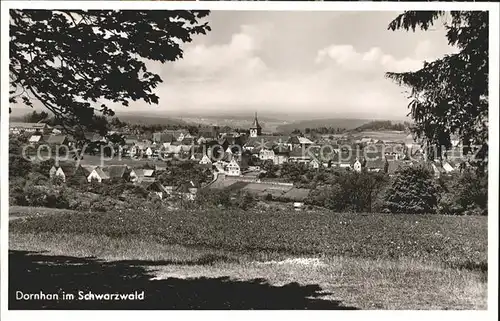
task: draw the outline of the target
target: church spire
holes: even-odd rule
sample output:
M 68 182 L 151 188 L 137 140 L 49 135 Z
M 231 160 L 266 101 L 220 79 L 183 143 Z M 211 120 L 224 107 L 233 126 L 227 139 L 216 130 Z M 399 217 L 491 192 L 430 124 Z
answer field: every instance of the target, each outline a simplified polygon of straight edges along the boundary
M 260 135 L 261 135 L 261 131 L 262 127 L 260 125 L 258 121 L 257 114 L 257 112 L 255 112 L 255 116 L 254 121 L 251 127 L 250 128 L 250 137 L 256 137 Z

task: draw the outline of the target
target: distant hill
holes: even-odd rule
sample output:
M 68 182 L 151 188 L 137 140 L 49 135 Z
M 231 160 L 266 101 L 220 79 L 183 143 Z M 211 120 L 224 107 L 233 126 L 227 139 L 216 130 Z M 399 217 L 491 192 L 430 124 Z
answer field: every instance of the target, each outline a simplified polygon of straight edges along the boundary
M 332 119 L 323 119 L 305 120 L 277 126 L 276 131 L 285 133 L 286 134 L 291 133 L 294 129 L 298 129 L 304 132 L 306 128 L 318 128 L 323 127 L 344 128 L 347 130 L 351 130 L 357 128 L 362 125 L 370 122 L 370 120 L 362 119 L 342 119 L 334 118 Z
M 197 123 L 187 122 L 180 119 L 166 117 L 145 115 L 135 114 L 129 113 L 131 114 L 118 114 L 116 115 L 121 121 L 133 124 L 148 125 L 176 125 L 185 126 L 194 125 L 198 125 Z
M 410 125 L 410 123 L 405 121 L 406 122 L 394 122 L 387 120 L 378 120 L 374 121 L 371 121 L 360 126 L 352 130 L 353 132 L 376 131 L 385 131 L 389 130 L 398 131 L 405 131 Z

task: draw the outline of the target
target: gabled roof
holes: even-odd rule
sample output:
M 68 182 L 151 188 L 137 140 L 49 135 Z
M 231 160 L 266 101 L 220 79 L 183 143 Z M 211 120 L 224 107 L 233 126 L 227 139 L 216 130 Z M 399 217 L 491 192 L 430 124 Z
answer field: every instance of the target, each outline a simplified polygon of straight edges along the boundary
M 98 175 L 101 179 L 108 179 L 110 178 L 107 173 L 103 171 L 104 170 L 99 167 L 95 168 L 94 170 Z
M 47 143 L 50 144 L 56 144 L 60 145 L 65 143 L 67 140 L 67 136 L 65 135 L 52 135 L 47 138 Z
M 102 169 L 106 174 L 108 177 L 113 178 L 123 178 L 128 168 L 126 165 L 110 165 L 108 166 L 107 166 Z

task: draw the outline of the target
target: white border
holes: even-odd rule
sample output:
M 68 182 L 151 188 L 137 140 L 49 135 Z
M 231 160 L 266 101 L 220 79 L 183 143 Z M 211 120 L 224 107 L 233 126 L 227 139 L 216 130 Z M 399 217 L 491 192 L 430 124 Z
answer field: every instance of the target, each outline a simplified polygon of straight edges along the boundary
M 147 313 L 149 317 L 159 320 L 165 317 L 183 319 L 191 317 L 218 320 L 222 318 L 244 320 L 249 320 L 262 316 L 292 319 L 315 318 L 330 318 L 350 319 L 354 317 L 372 320 L 414 320 L 443 318 L 457 320 L 498 320 L 498 314 L 498 203 L 498 192 L 499 98 L 498 90 L 499 86 L 499 3 L 459 2 L 247 2 L 214 1 L 187 2 L 177 1 L 173 2 L 151 1 L 1 1 L 1 39 L 2 89 L 1 102 L 2 110 L 0 147 L 1 185 L 1 251 L 1 319 L 29 320 L 38 319 L 42 316 L 52 320 L 86 320 L 105 315 L 114 319 L 135 321 Z M 223 10 L 308 11 L 393 11 L 416 10 L 490 10 L 490 16 L 490 94 L 489 101 L 490 105 L 489 140 L 490 153 L 489 160 L 489 182 L 488 253 L 489 260 L 488 311 L 422 311 L 417 313 L 413 311 L 259 311 L 252 312 L 244 311 L 222 311 L 204 312 L 201 316 L 199 311 L 184 312 L 180 311 L 76 311 L 68 318 L 68 311 L 8 311 L 7 301 L 8 273 L 8 156 L 8 116 L 6 112 L 8 104 L 8 89 L 8 34 L 9 8 L 54 9 L 58 8 L 115 9 L 198 9 Z

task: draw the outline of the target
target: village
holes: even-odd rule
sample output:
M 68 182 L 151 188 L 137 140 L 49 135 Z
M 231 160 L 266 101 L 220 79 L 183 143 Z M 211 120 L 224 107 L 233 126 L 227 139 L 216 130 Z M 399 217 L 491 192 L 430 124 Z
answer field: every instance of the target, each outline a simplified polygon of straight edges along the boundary
M 74 153 L 77 160 L 59 161 L 50 169 L 49 177 L 59 177 L 63 182 L 69 177 L 80 176 L 88 182 L 97 181 L 121 180 L 137 184 L 162 198 L 177 195 L 193 200 L 199 188 L 238 190 L 265 197 L 269 194 L 276 198 L 301 206 L 310 193 L 309 189 L 295 187 L 293 183 L 264 175 L 271 165 L 275 170 L 284 164 L 300 164 L 308 171 L 327 171 L 336 170 L 378 172 L 391 176 L 401 167 L 427 163 L 436 178 L 459 170 L 466 163 L 457 140 L 453 142 L 453 148 L 447 151 L 442 160 L 428 161 L 422 146 L 416 143 L 411 134 L 404 134 L 400 140 L 384 140 L 348 134 L 323 135 L 314 138 L 303 135 L 280 135 L 264 134 L 256 113 L 252 125 L 247 132 L 221 132 L 214 129 L 201 130 L 194 136 L 184 129 L 168 130 L 146 134 L 134 134 L 112 131 L 110 135 L 117 135 L 122 138 L 121 142 L 113 144 L 105 137 L 92 133 L 85 135 L 91 147 Z M 47 148 L 62 147 L 69 151 L 76 146 L 70 135 L 63 134 L 59 126 L 52 127 L 44 123 L 14 123 L 10 125 L 11 136 L 24 135 L 28 141 L 27 149 L 40 151 L 42 146 Z M 177 186 L 161 184 L 156 178 L 173 162 L 186 162 L 211 172 L 212 179 L 208 182 L 190 181 Z M 111 153 L 103 154 L 104 148 L 114 149 Z

